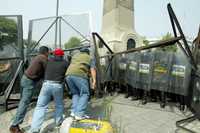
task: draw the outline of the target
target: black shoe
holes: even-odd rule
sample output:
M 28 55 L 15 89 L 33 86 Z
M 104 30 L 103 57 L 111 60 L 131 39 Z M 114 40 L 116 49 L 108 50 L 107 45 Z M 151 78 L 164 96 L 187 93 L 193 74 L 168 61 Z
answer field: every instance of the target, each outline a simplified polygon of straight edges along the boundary
M 180 107 L 179 107 L 181 111 L 184 111 L 185 109 L 185 105 L 180 105 Z
M 132 96 L 131 99 L 131 101 L 134 101 L 140 99 L 138 97 L 134 96 Z
M 166 108 L 165 107 L 166 104 L 162 102 L 161 104 L 160 102 L 160 107 L 162 108 Z
M 130 96 L 127 92 L 127 94 L 125 94 L 124 98 L 128 98 Z
M 151 98 L 151 102 L 157 102 L 157 99 L 155 98 Z
M 142 105 L 148 104 L 147 103 L 147 99 L 142 99 Z
M 14 126 L 11 126 L 10 129 L 9 129 L 11 133 L 24 133 L 19 127 L 18 125 Z

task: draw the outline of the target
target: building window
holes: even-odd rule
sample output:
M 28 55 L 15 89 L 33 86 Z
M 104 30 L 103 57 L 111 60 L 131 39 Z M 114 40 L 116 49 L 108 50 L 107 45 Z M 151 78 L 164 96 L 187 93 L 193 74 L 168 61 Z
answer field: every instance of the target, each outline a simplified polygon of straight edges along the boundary
M 127 50 L 133 48 L 137 47 L 136 46 L 136 43 L 134 39 L 128 39 L 127 44 Z

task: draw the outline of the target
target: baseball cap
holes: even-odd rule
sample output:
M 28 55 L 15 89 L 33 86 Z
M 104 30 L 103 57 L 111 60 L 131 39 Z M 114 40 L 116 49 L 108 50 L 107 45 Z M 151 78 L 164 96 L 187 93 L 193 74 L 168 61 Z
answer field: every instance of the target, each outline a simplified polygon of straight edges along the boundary
M 55 56 L 63 56 L 64 55 L 64 51 L 62 49 L 58 48 L 54 50 L 53 53 Z

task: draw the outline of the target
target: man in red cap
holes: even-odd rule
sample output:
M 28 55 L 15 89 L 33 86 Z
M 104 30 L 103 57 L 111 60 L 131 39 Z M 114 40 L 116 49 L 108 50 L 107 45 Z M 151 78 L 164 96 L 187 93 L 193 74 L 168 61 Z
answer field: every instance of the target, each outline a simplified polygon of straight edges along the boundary
M 55 103 L 55 122 L 58 127 L 62 122 L 63 120 L 63 112 L 64 108 L 63 99 L 63 83 L 65 75 L 65 73 L 68 67 L 69 63 L 69 62 L 63 59 L 64 53 L 64 51 L 60 49 L 56 49 L 53 53 L 54 57 L 49 61 L 48 61 L 45 73 L 44 83 L 43 83 L 37 103 L 33 116 L 30 132 L 35 133 L 39 132 L 43 122 L 47 108 L 52 96 L 53 96 Z

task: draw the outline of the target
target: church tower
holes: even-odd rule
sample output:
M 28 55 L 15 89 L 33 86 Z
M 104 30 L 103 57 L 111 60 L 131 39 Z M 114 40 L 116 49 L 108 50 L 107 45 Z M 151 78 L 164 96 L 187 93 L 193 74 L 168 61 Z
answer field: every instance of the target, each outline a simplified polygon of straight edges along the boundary
M 134 13 L 134 0 L 104 0 L 103 15 L 102 29 L 101 34 L 103 38 L 107 43 L 111 49 L 115 52 L 123 51 L 128 49 L 137 47 L 143 45 L 142 42 L 141 37 L 137 34 L 135 30 Z M 105 52 L 106 52 L 104 48 L 100 48 L 99 51 L 101 54 L 105 54 Z

